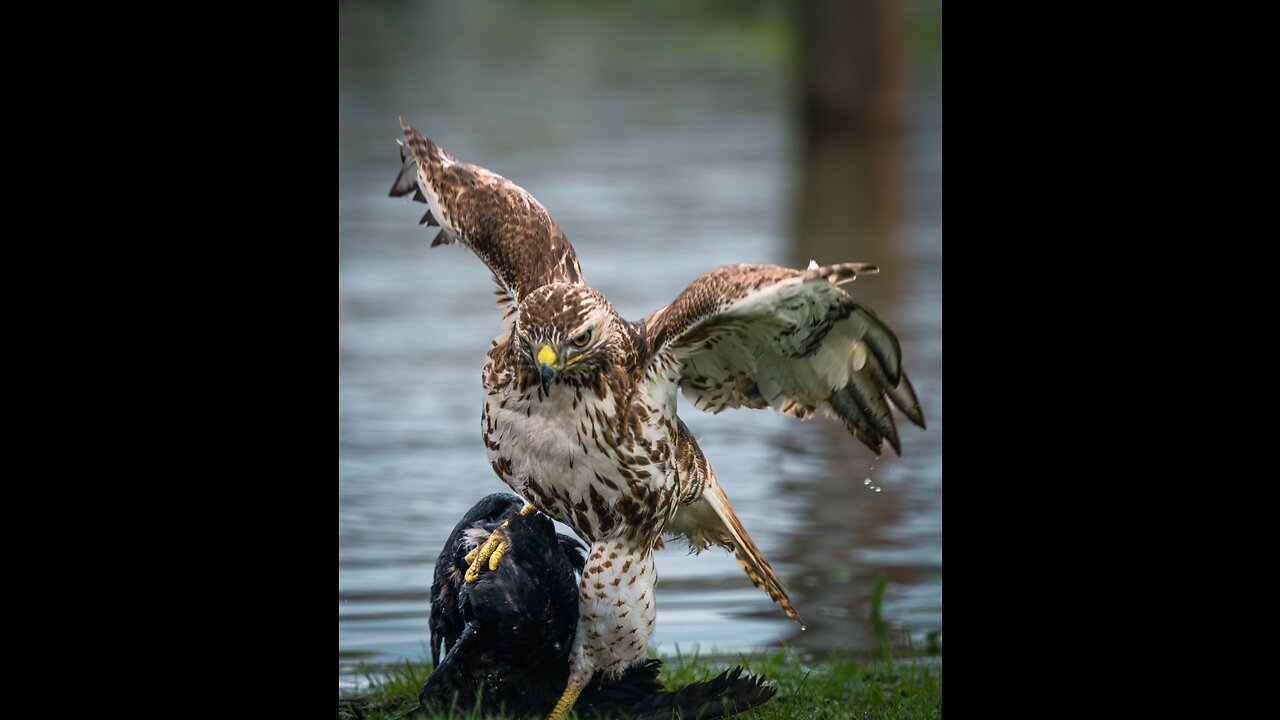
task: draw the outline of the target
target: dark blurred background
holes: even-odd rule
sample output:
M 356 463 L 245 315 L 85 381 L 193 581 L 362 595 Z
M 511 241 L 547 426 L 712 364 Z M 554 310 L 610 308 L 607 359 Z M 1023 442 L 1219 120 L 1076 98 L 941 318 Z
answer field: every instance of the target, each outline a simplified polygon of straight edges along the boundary
M 729 263 L 875 262 L 883 270 L 846 288 L 896 329 L 929 426 L 923 432 L 899 416 L 904 456 L 876 457 L 826 418 L 804 424 L 761 410 L 700 414 L 682 400 L 681 415 L 697 436 L 746 527 L 783 578 L 810 629 L 802 634 L 720 549 L 693 558 L 675 543 L 657 555 L 659 617 L 652 643 L 660 653 L 734 653 L 789 644 L 804 652 L 935 644 L 942 625 L 941 3 L 854 0 L 739 1 L 472 0 L 459 2 L 340 2 L 339 65 L 339 655 L 340 689 L 354 684 L 353 667 L 425 658 L 431 565 L 452 525 L 481 495 L 506 490 L 487 464 L 480 436 L 481 372 L 489 340 L 500 330 L 488 270 L 460 246 L 427 249 L 434 232 L 416 224 L 423 207 L 386 196 L 399 164 L 396 142 L 401 114 L 456 157 L 497 171 L 532 192 L 554 216 L 577 250 L 586 278 L 632 320 L 667 302 L 702 271 Z M 871 621 L 871 598 L 881 575 L 886 582 L 879 622 Z

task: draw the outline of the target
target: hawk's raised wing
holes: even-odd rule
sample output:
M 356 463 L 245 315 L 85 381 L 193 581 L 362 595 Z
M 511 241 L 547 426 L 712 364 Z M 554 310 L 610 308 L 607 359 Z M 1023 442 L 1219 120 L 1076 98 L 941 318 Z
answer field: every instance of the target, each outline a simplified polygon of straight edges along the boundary
M 879 453 L 885 438 L 900 455 L 899 437 L 888 404 L 894 404 L 914 423 L 924 428 L 924 419 L 913 389 L 901 365 L 900 345 L 891 330 L 866 308 L 854 302 L 838 285 L 855 279 L 857 275 L 879 272 L 874 265 L 851 263 L 797 270 L 768 265 L 743 264 L 721 267 L 702 274 L 671 303 L 643 319 L 649 361 L 663 364 L 697 408 L 714 412 L 736 407 L 769 408 L 803 420 L 819 410 L 842 421 L 854 436 Z
M 503 177 L 484 168 L 459 162 L 400 118 L 406 139 L 401 150 L 403 166 L 389 194 L 395 198 L 415 191 L 414 199 L 426 202 L 430 208 L 419 223 L 443 227 L 431 246 L 460 241 L 475 252 L 493 273 L 496 281 L 517 304 L 531 290 L 552 283 L 582 284 L 581 270 L 574 250 L 545 208 L 525 190 Z

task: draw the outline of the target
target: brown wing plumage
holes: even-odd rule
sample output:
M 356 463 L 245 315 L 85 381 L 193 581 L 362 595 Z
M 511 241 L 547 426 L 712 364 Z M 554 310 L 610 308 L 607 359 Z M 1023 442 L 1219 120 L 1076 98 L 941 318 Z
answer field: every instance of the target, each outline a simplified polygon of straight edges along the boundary
M 914 423 L 924 428 L 924 418 L 910 382 L 901 365 L 901 350 L 896 336 L 871 311 L 853 301 L 838 285 L 879 270 L 873 265 L 851 263 L 797 270 L 768 265 L 734 265 L 714 269 L 700 276 L 672 302 L 642 320 L 650 362 L 678 363 L 680 388 L 698 408 L 714 412 L 735 407 L 773 408 L 784 414 L 804 419 L 819 411 L 840 419 L 854 436 L 878 453 L 886 439 L 900 455 L 900 443 L 889 403 L 897 407 Z
M 442 227 L 432 246 L 458 241 L 470 248 L 489 267 L 500 286 L 517 302 L 533 289 L 552 283 L 582 283 L 582 275 L 576 254 L 561 230 L 542 205 L 526 191 L 505 178 L 484 168 L 458 161 L 413 128 L 401 118 L 408 153 L 402 152 L 403 166 L 390 192 L 395 198 L 415 191 L 415 198 L 428 203 L 429 210 L 420 223 Z

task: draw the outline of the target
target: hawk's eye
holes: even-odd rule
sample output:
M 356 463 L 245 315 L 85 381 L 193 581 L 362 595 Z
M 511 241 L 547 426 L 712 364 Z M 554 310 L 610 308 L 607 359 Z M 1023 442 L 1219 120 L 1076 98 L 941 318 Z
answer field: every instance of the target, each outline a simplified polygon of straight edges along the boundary
M 588 330 L 570 340 L 574 346 L 578 348 L 583 348 L 591 341 L 591 331 Z

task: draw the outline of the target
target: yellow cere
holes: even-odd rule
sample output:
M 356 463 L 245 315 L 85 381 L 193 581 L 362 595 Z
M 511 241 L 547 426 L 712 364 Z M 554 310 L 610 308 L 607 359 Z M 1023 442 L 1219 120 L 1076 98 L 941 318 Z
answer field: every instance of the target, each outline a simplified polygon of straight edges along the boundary
M 548 346 L 544 345 L 539 351 L 537 357 L 539 364 L 554 367 L 556 363 L 557 359 L 556 353 Z

